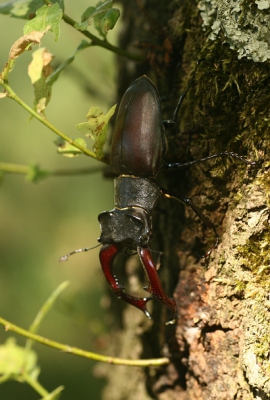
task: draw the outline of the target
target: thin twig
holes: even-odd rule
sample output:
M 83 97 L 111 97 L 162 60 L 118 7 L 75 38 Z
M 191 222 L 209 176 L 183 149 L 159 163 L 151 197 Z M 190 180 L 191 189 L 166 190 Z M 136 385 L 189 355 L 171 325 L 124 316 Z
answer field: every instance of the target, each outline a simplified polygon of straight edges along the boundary
M 104 48 L 116 54 L 135 61 L 145 61 L 145 58 L 139 55 L 133 54 L 121 49 L 121 48 L 114 46 L 107 41 L 106 39 L 102 40 L 97 37 L 89 32 L 88 30 L 82 31 L 78 30 L 75 26 L 76 22 L 70 17 L 67 14 L 63 13 L 63 19 L 67 24 L 71 26 L 86 37 L 92 41 L 92 45 L 96 45 Z M 49 6 L 50 6 L 54 4 L 49 0 L 43 0 L 45 4 Z
M 160 367 L 158 366 L 169 364 L 169 359 L 165 357 L 161 358 L 151 359 L 138 360 L 124 359 L 104 356 L 99 354 L 83 350 L 79 348 L 60 343 L 30 332 L 0 317 L 0 324 L 4 326 L 5 331 L 11 331 L 47 346 L 57 349 L 63 352 L 68 353 L 89 359 L 114 365 L 121 365 L 137 367 L 146 367 L 153 366 Z
M 77 148 L 83 153 L 95 159 L 97 159 L 95 153 L 82 146 L 62 132 L 52 124 L 43 116 L 39 114 L 29 106 L 18 96 L 17 95 L 9 85 L 8 83 L 2 80 L 1 79 L 0 84 L 3 86 L 7 93 L 9 98 L 10 98 L 14 100 L 19 104 L 35 118 L 38 120 L 48 128 L 68 143 Z

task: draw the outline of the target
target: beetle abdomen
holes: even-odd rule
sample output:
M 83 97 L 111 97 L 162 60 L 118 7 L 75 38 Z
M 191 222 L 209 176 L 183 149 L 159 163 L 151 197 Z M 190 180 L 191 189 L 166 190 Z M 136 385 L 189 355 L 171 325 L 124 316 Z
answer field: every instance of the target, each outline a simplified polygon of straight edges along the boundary
M 166 149 L 165 140 L 164 127 L 162 121 L 160 103 L 160 99 L 156 88 L 149 78 L 142 76 L 133 82 L 124 95 L 120 104 L 117 115 L 112 137 L 111 154 L 111 159 L 110 163 L 112 171 L 119 175 L 126 174 L 144 177 L 156 176 L 161 168 Z

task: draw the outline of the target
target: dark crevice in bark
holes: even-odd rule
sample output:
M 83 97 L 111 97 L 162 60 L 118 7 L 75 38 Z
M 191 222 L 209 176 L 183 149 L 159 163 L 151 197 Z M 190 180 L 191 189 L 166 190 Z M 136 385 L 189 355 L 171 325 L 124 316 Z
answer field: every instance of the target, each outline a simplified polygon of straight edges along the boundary
M 227 332 L 232 330 L 230 328 L 226 328 L 222 327 L 223 326 L 218 324 L 216 325 L 207 325 L 202 328 L 201 332 L 201 336 L 204 337 L 206 333 L 210 333 L 218 331 L 222 331 L 226 333 Z

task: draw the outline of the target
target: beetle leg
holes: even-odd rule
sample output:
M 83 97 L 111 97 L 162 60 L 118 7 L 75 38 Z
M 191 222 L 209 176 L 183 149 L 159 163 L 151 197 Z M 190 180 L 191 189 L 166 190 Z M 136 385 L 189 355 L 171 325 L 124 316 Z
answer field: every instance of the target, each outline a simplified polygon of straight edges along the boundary
M 140 309 L 150 319 L 152 319 L 146 307 L 147 302 L 152 299 L 151 297 L 145 298 L 141 298 L 132 296 L 124 292 L 124 288 L 118 281 L 112 270 L 113 262 L 116 256 L 121 250 L 121 246 L 114 244 L 107 244 L 103 245 L 100 251 L 100 260 L 103 272 L 110 286 L 117 296 L 126 302 Z
M 169 323 L 175 323 L 176 308 L 176 304 L 173 298 L 168 297 L 163 288 L 158 275 L 155 264 L 152 258 L 150 250 L 147 248 L 138 248 L 138 252 L 139 256 L 147 275 L 149 279 L 149 286 L 143 289 L 152 294 L 160 301 L 172 311 L 172 317 Z

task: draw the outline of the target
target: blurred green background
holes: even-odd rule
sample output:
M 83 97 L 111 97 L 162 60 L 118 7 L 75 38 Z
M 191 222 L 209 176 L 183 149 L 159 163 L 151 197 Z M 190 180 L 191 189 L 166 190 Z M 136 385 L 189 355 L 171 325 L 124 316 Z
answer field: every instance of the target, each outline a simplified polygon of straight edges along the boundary
M 104 180 L 102 172 L 91 175 L 68 177 L 52 177 L 35 184 L 27 182 L 22 175 L 5 174 L 0 190 L 0 316 L 27 329 L 41 305 L 61 282 L 67 280 L 71 283 L 43 322 L 39 333 L 52 339 L 92 351 L 103 352 L 104 346 L 99 337 L 104 334 L 105 324 L 101 301 L 104 295 L 105 280 L 101 272 L 97 249 L 71 257 L 67 263 L 58 264 L 58 258 L 73 249 L 96 245 L 100 232 L 97 216 L 100 212 L 113 208 L 113 180 Z M 53 86 L 52 98 L 46 112 L 47 119 L 72 138 L 80 136 L 74 124 L 85 121 L 90 106 L 97 106 L 107 112 L 114 103 L 114 55 L 106 50 L 93 47 L 81 52 Z M 58 155 L 54 143 L 56 136 L 36 120 L 29 121 L 29 115 L 15 102 L 9 99 L 1 99 L 0 106 L 1 132 L 0 161 L 26 165 L 37 162 L 43 169 L 71 169 L 95 167 L 99 164 L 85 155 L 71 159 Z M 95 375 L 94 362 L 68 355 L 35 343 L 34 348 L 38 353 L 41 370 L 40 382 L 49 392 L 61 385 L 66 386 L 61 398 L 68 400 L 81 399 L 100 399 L 102 386 L 105 380 Z M 52 34 L 47 34 L 42 40 L 42 45 L 55 55 L 55 63 L 60 63 L 70 56 L 84 37 L 62 21 L 59 41 L 55 42 Z M 11 86 L 29 105 L 33 105 L 33 89 L 26 71 L 31 58 L 31 51 L 20 56 L 10 77 Z M 1 48 L 0 55 L 1 70 L 7 60 L 10 47 L 21 36 L 25 21 L 0 15 Z M 0 400 L 37 400 L 40 396 L 26 384 L 11 381 L 0 385 Z M 65 12 L 78 22 L 84 10 L 95 2 L 65 0 Z M 120 23 L 108 36 L 109 41 L 115 44 Z M 4 342 L 11 335 L 0 326 L 0 343 Z M 19 344 L 24 345 L 25 339 L 16 335 Z

